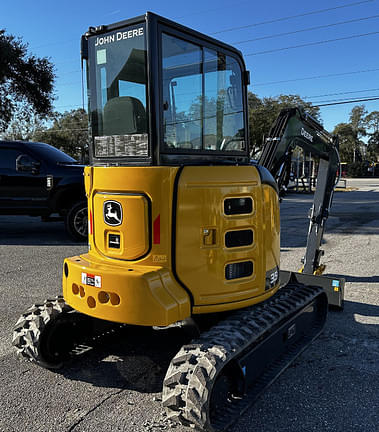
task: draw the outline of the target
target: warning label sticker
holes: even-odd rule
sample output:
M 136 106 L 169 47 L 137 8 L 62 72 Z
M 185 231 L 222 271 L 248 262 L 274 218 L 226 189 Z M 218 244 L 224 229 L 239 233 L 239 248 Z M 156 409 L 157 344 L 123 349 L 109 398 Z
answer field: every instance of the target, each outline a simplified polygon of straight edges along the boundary
M 101 276 L 90 274 L 82 272 L 81 274 L 82 278 L 82 284 L 84 284 L 95 287 L 100 288 L 101 288 L 102 281 L 101 280 Z
M 156 263 L 162 263 L 167 261 L 167 255 L 153 255 L 153 262 Z

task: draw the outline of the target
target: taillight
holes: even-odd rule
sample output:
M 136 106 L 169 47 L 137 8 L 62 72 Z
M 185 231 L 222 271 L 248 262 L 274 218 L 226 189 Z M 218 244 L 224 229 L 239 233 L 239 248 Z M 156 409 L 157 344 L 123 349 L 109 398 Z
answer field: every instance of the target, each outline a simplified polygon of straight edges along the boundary
M 88 225 L 89 235 L 92 235 L 93 233 L 93 224 L 92 211 L 90 211 L 89 214 Z
M 156 244 L 160 244 L 160 215 L 158 215 L 154 221 L 153 224 L 153 243 Z

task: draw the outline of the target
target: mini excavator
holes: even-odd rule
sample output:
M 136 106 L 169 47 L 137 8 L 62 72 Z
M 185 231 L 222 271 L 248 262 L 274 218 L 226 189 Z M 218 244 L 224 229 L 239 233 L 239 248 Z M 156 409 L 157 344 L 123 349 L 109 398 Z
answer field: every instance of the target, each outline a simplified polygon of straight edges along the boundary
M 320 124 L 299 108 L 283 109 L 265 141 L 259 163 L 252 163 L 249 156 L 247 93 L 249 78 L 241 53 L 233 47 L 149 12 L 143 16 L 109 25 L 90 28 L 82 38 L 82 59 L 86 61 L 90 125 L 90 166 L 85 168 L 85 186 L 88 199 L 89 253 L 65 259 L 63 266 L 63 296 L 32 306 L 19 319 L 14 330 L 13 343 L 20 355 L 44 367 L 54 369 L 62 366 L 75 349 L 104 334 L 114 325 L 163 327 L 185 322 L 195 328 L 197 336 L 179 350 L 170 363 L 163 383 L 162 402 L 170 418 L 201 430 L 220 431 L 228 427 L 322 330 L 327 315 L 328 303 L 342 308 L 344 280 L 315 275 L 320 269 L 321 241 L 332 199 L 339 163 L 337 138 L 326 132 Z M 311 211 L 307 246 L 301 273 L 280 271 L 279 189 L 285 178 L 292 150 L 297 145 L 313 153 L 320 161 L 314 202 Z

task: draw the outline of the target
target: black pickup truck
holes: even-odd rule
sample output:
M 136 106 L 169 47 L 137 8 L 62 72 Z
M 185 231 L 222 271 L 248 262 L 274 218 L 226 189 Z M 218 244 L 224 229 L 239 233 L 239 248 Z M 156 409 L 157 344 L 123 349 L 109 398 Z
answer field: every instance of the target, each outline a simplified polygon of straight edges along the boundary
M 63 152 L 50 145 L 43 143 L 16 141 L 0 141 L 0 215 L 22 215 L 39 216 L 45 221 L 52 220 L 51 215 L 58 214 L 65 222 L 68 233 L 76 240 L 82 241 L 86 240 L 88 227 L 87 218 L 87 206 L 84 187 L 83 168 L 77 161 Z

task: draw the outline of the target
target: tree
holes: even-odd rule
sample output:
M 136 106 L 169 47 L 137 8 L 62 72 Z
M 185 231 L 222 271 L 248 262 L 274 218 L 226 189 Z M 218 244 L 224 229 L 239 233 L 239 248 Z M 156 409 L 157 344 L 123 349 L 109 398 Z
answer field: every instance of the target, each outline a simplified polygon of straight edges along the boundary
M 17 112 L 14 116 L 14 118 L 8 126 L 4 133 L 2 134 L 2 138 L 6 140 L 32 140 L 34 135 L 38 131 L 44 130 L 46 128 L 44 126 L 45 122 L 40 116 L 31 114 L 30 119 L 22 119 L 22 115 L 18 116 Z
M 365 120 L 367 113 L 368 113 L 364 105 L 359 105 L 352 108 L 349 119 L 351 125 L 353 129 L 356 133 L 358 138 L 362 137 L 366 135 Z
M 88 116 L 85 110 L 81 109 L 76 109 L 62 113 L 55 113 L 53 123 L 49 128 L 44 127 L 36 130 L 31 138 L 32 140 L 45 142 L 59 148 L 73 157 L 82 161 L 83 162 L 85 160 L 89 142 L 88 135 Z
M 369 136 L 367 144 L 367 158 L 370 160 L 375 162 L 379 160 L 379 111 L 374 111 L 365 116 L 364 122 L 365 126 L 367 129 L 367 135 Z
M 361 154 L 359 148 L 361 143 L 358 137 L 357 130 L 353 127 L 351 123 L 340 123 L 333 129 L 333 134 L 338 135 L 339 139 L 339 149 L 341 161 L 350 163 L 355 161 L 361 158 Z
M 39 58 L 28 53 L 28 45 L 17 39 L 12 35 L 6 34 L 4 29 L 0 29 L 0 132 L 4 131 L 17 113 L 17 120 L 28 120 L 35 114 L 45 117 L 51 113 L 53 100 L 53 85 L 55 77 L 53 64 L 46 58 Z
M 370 138 L 368 139 L 367 152 L 367 156 L 369 160 L 377 162 L 379 158 L 379 131 L 376 131 L 371 134 L 370 133 Z
M 366 116 L 364 120 L 364 124 L 367 129 L 373 133 L 379 132 L 379 111 L 373 111 L 367 115 Z
M 301 99 L 301 97 L 297 95 L 280 95 L 276 97 L 271 97 L 260 99 L 253 93 L 249 92 L 248 96 L 249 118 L 249 132 L 250 148 L 255 154 L 262 146 L 264 136 L 267 136 L 271 127 L 281 110 L 285 108 L 302 107 L 307 112 L 315 118 L 320 121 L 319 108 L 312 106 L 312 104 Z

